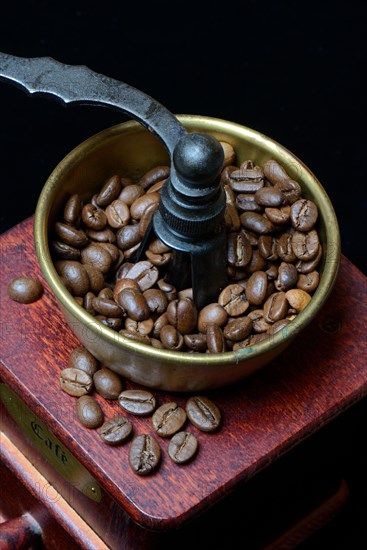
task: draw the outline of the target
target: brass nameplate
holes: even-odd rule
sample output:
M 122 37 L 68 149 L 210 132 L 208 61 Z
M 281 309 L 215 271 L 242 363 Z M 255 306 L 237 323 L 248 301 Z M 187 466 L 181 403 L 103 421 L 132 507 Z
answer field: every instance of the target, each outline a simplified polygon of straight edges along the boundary
M 90 474 L 80 463 L 74 456 L 55 436 L 46 426 L 8 386 L 0 382 L 0 397 L 10 415 L 27 437 L 40 453 L 55 469 L 63 478 L 89 498 L 97 502 L 101 501 L 101 490 L 98 484 Z

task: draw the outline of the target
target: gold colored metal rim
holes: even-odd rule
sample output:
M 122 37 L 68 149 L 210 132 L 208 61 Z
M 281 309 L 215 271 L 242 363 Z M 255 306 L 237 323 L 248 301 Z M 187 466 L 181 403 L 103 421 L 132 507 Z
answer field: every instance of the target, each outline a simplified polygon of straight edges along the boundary
M 300 180 L 307 182 L 307 186 L 311 188 L 320 211 L 324 215 L 327 249 L 323 251 L 325 268 L 318 287 L 306 309 L 302 312 L 283 330 L 252 347 L 244 348 L 235 352 L 226 352 L 215 354 L 199 354 L 158 349 L 147 345 L 131 341 L 99 322 L 78 304 L 61 282 L 52 261 L 48 244 L 48 227 L 51 205 L 57 193 L 58 181 L 60 172 L 67 170 L 83 156 L 98 147 L 100 143 L 113 138 L 122 133 L 146 131 L 138 122 L 130 121 L 109 128 L 89 138 L 74 149 L 60 162 L 49 177 L 40 195 L 35 212 L 34 233 L 36 252 L 41 269 L 51 289 L 63 307 L 90 330 L 110 343 L 150 359 L 154 358 L 167 363 L 214 366 L 236 363 L 265 354 L 284 344 L 286 340 L 292 340 L 317 314 L 327 299 L 336 279 L 340 262 L 340 236 L 338 224 L 334 209 L 326 192 L 314 174 L 291 152 L 272 139 L 256 131 L 241 125 L 220 119 L 195 115 L 176 115 L 188 130 L 203 131 L 219 136 L 230 133 L 234 139 L 251 141 L 265 149 L 271 159 L 273 154 L 280 155 L 284 166 L 292 166 L 296 168 Z

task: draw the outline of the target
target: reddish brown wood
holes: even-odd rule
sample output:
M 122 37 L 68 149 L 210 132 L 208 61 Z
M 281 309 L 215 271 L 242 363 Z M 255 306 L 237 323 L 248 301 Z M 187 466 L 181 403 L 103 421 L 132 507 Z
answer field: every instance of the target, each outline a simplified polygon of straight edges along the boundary
M 79 343 L 65 323 L 56 302 L 47 285 L 43 299 L 26 306 L 11 301 L 6 294 L 7 283 L 14 276 L 24 274 L 41 276 L 33 246 L 32 219 L 28 219 L 2 237 L 1 287 L 2 353 L 1 378 L 13 388 L 91 472 L 106 492 L 141 526 L 156 530 L 167 529 L 181 525 L 223 497 L 241 481 L 250 477 L 367 394 L 366 338 L 367 288 L 366 277 L 344 257 L 337 283 L 321 313 L 281 356 L 250 378 L 232 387 L 206 393 L 219 405 L 223 415 L 223 425 L 217 433 L 205 434 L 189 426 L 199 439 L 200 449 L 195 460 L 182 468 L 171 462 L 167 453 L 168 441 L 160 440 L 163 452 L 162 465 L 153 476 L 139 478 L 130 469 L 128 463 L 129 444 L 114 448 L 106 448 L 95 432 L 81 427 L 75 417 L 75 399 L 60 392 L 57 373 L 66 366 L 69 353 Z M 175 395 L 156 391 L 159 404 L 174 399 L 180 405 L 184 405 L 188 395 Z M 148 418 L 133 418 L 135 433 L 152 433 Z M 106 417 L 118 412 L 118 403 L 104 401 L 98 397 Z M 126 388 L 137 387 L 126 380 Z
M 40 541 L 41 535 L 41 529 L 39 525 L 30 514 L 26 514 L 0 524 L 0 550 L 25 550 L 32 544 Z

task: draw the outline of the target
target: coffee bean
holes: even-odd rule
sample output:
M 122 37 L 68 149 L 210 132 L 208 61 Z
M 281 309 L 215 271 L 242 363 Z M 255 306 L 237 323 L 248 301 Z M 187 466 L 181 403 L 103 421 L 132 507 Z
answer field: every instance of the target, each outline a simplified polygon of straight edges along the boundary
M 120 229 L 128 224 L 130 219 L 130 211 L 128 206 L 125 202 L 120 199 L 115 199 L 112 203 L 108 205 L 106 209 L 106 213 L 108 224 L 112 227 L 116 229 Z
M 152 288 L 145 291 L 143 295 L 147 303 L 149 309 L 152 314 L 160 315 L 166 311 L 168 304 L 168 299 L 166 295 L 162 290 Z
M 98 298 L 110 300 L 113 300 L 114 298 L 113 290 L 111 288 L 107 287 L 106 287 L 99 291 Z
M 133 471 L 138 475 L 146 475 L 150 474 L 158 467 L 161 457 L 161 450 L 157 441 L 151 436 L 147 434 L 143 434 L 138 436 L 132 441 L 129 452 L 129 463 Z
M 74 296 L 83 296 L 89 291 L 90 285 L 89 278 L 87 273 L 83 265 L 76 261 L 60 260 L 55 263 L 55 267 L 58 274 L 64 279 L 68 286 L 68 287 Z
M 122 324 L 122 322 L 121 318 L 104 318 L 100 321 L 107 327 L 117 331 L 121 328 Z M 100 317 L 104 317 L 102 316 L 97 316 L 96 318 Z
M 316 257 L 314 259 L 306 261 L 299 260 L 296 264 L 296 267 L 298 272 L 303 274 L 307 274 L 315 270 L 319 263 L 321 259 L 322 255 L 322 248 L 320 244 Z
M 88 394 L 92 389 L 93 385 L 93 381 L 91 376 L 86 372 L 77 368 L 68 367 L 64 369 L 60 372 L 60 376 L 59 380 L 61 389 L 65 392 L 72 396 L 79 397 Z
M 123 329 L 118 332 L 124 337 L 127 338 L 136 342 L 143 343 L 141 344 L 151 345 L 151 343 L 150 339 L 147 335 L 139 334 L 141 333 L 131 331 L 127 329 Z
M 139 334 L 143 336 L 149 335 L 152 331 L 154 326 L 154 322 L 152 318 L 149 318 L 145 320 L 141 321 L 136 321 L 127 317 L 125 320 L 125 328 L 130 331 Z
M 186 463 L 194 457 L 197 451 L 198 447 L 198 441 L 195 435 L 188 432 L 182 431 L 175 434 L 170 441 L 168 448 L 168 453 L 170 457 L 174 462 L 178 464 L 182 464 Z
M 198 334 L 188 334 L 184 335 L 184 342 L 187 347 L 195 351 L 205 351 L 207 348 L 207 339 L 206 334 L 200 333 L 196 333 Z
M 291 221 L 294 228 L 299 231 L 310 231 L 314 226 L 317 220 L 318 216 L 318 211 L 317 207 L 314 202 L 306 199 L 300 199 L 293 204 L 291 210 Z
M 98 402 L 92 396 L 84 395 L 78 398 L 76 406 L 77 416 L 82 425 L 88 428 L 93 429 L 101 426 L 103 422 L 103 413 L 101 408 Z
M 146 194 L 141 197 L 137 198 L 132 204 L 130 208 L 130 212 L 132 217 L 137 220 L 140 220 L 144 212 L 151 203 L 158 205 L 160 196 L 159 197 L 159 193 L 153 193 L 149 194 Z
M 97 231 L 104 229 L 107 223 L 107 218 L 105 212 L 99 208 L 96 207 L 90 203 L 83 206 L 82 213 L 82 219 L 87 228 Z
M 204 396 L 195 396 L 189 398 L 186 404 L 186 410 L 187 416 L 191 423 L 200 430 L 206 432 L 211 432 L 216 430 L 219 426 L 221 422 L 221 414 L 219 409 L 215 403 L 214 403 L 208 398 Z
M 98 194 L 96 198 L 96 203 L 99 207 L 103 208 L 108 205 L 118 197 L 122 188 L 122 184 L 121 179 L 119 175 L 113 175 L 104 185 Z
M 220 141 L 223 151 L 224 154 L 223 167 L 233 164 L 236 154 L 232 145 L 226 142 Z
M 299 312 L 303 311 L 310 301 L 312 297 L 308 293 L 303 290 L 299 289 L 290 289 L 285 295 L 291 307 L 295 309 L 298 313 Z
M 81 260 L 83 264 L 89 264 L 97 268 L 104 274 L 108 273 L 112 263 L 112 258 L 108 251 L 104 248 L 98 243 L 91 243 L 82 250 L 81 255 Z
M 260 214 L 255 212 L 244 212 L 240 217 L 241 223 L 243 227 L 249 230 L 259 234 L 267 234 L 272 232 L 276 229 L 271 221 Z
M 170 173 L 170 169 L 169 166 L 158 166 L 153 168 L 146 173 L 144 175 L 139 181 L 139 185 L 146 190 L 159 181 L 167 179 Z
M 278 251 L 277 253 L 278 244 L 277 239 L 269 235 L 261 235 L 258 240 L 258 249 L 261 255 L 265 260 L 274 262 L 278 260 Z
M 246 212 L 248 211 L 260 213 L 264 210 L 259 203 L 255 200 L 255 195 L 251 194 L 238 194 L 236 198 L 236 205 L 238 209 L 242 212 Z M 238 222 L 241 223 L 240 217 Z
M 229 316 L 234 317 L 241 315 L 247 310 L 249 306 L 249 302 L 247 300 L 246 295 L 242 286 L 238 284 L 231 284 L 222 290 L 218 298 L 219 305 L 223 307 L 226 312 Z
M 304 261 L 310 261 L 316 257 L 320 246 L 318 235 L 315 230 L 312 230 L 308 232 L 303 232 L 295 231 L 292 236 L 292 247 L 297 259 Z
M 61 241 L 75 248 L 82 248 L 88 244 L 88 238 L 86 234 L 82 229 L 78 229 L 74 227 L 60 222 L 56 222 L 55 227 L 55 231 Z
M 90 240 L 101 243 L 105 242 L 106 243 L 110 243 L 114 244 L 116 241 L 116 236 L 114 232 L 109 228 L 105 228 L 105 229 L 97 231 L 89 229 L 85 232 Z
M 222 330 L 218 325 L 214 324 L 207 324 L 206 329 L 207 348 L 209 353 L 217 353 L 225 351 L 226 347 L 224 338 Z
M 245 267 L 251 261 L 252 255 L 252 249 L 251 245 L 244 232 L 242 231 L 238 233 L 229 233 L 227 239 L 227 260 L 229 265 L 237 267 Z
M 83 306 L 86 311 L 93 316 L 96 315 L 96 311 L 95 311 L 93 306 L 93 302 L 96 296 L 91 292 L 87 292 L 83 300 Z
M 133 430 L 133 426 L 130 420 L 121 414 L 116 414 L 111 418 L 103 423 L 101 427 L 98 431 L 98 433 L 103 442 L 109 445 L 118 445 L 124 442 L 128 439 L 131 434 Z
M 140 185 L 136 184 L 133 184 L 123 188 L 118 198 L 118 199 L 123 201 L 124 202 L 129 206 L 133 204 L 135 200 L 143 196 L 144 194 L 144 190 Z
M 258 333 L 262 333 L 266 332 L 270 329 L 272 325 L 271 322 L 264 319 L 264 310 L 262 309 L 256 309 L 251 311 L 247 316 L 251 319 L 253 328 L 253 332 Z
M 255 199 L 258 204 L 262 206 L 269 207 L 278 207 L 282 206 L 285 202 L 285 197 L 282 192 L 278 189 L 274 187 L 264 187 L 260 189 L 255 193 Z
M 92 265 L 88 264 L 84 264 L 84 268 L 87 274 L 89 279 L 89 283 L 90 291 L 96 293 L 100 292 L 105 286 L 105 281 L 103 273 L 97 268 Z
M 290 263 L 282 262 L 279 267 L 278 272 L 278 277 L 276 281 L 275 280 L 275 285 L 276 289 L 282 291 L 286 291 L 296 286 L 298 279 L 298 273 L 296 267 Z
M 305 291 L 309 293 L 314 291 L 317 287 L 319 283 L 319 274 L 317 271 L 313 271 L 310 273 L 304 274 L 300 274 L 298 280 L 297 284 L 297 288 L 298 288 Z
M 106 367 L 102 367 L 101 369 L 96 372 L 93 376 L 93 380 L 95 387 L 96 391 L 104 398 L 113 400 L 118 398 L 123 389 L 122 381 L 118 374 Z
M 147 290 L 153 286 L 157 281 L 159 277 L 159 272 L 156 266 L 155 266 L 149 261 L 142 260 L 132 265 L 131 270 L 130 268 L 124 277 L 132 279 L 138 283 L 141 290 L 143 292 Z
M 149 250 L 155 254 L 163 254 L 171 251 L 171 248 L 169 247 L 158 238 L 154 238 L 150 244 L 149 246 Z
M 264 305 L 264 320 L 271 323 L 284 318 L 287 312 L 288 306 L 286 295 L 284 292 L 275 292 L 267 299 Z
M 180 334 L 188 334 L 194 331 L 196 326 L 198 316 L 196 306 L 190 298 L 184 298 L 171 301 L 168 305 L 167 310 L 167 315 L 169 323 L 175 327 Z
M 65 222 L 70 225 L 78 225 L 81 217 L 82 207 L 82 202 L 78 194 L 73 194 L 67 201 L 65 205 L 63 214 Z
M 280 208 L 276 208 L 268 207 L 265 208 L 265 213 L 268 219 L 273 223 L 279 225 L 283 225 L 287 223 L 290 219 L 290 206 L 288 205 Z
M 184 343 L 182 334 L 177 331 L 177 329 L 171 325 L 167 324 L 162 327 L 160 331 L 160 338 L 164 348 L 172 350 L 177 351 L 181 349 Z
M 162 437 L 168 437 L 174 434 L 180 430 L 186 421 L 186 414 L 185 410 L 174 402 L 169 402 L 160 406 L 154 413 L 152 417 L 152 426 L 155 432 Z
M 278 321 L 277 321 L 271 325 L 272 326 L 268 329 L 268 333 L 269 335 L 273 335 L 275 334 L 284 328 L 288 325 L 289 325 L 290 321 L 290 320 L 286 318 Z
M 91 376 L 93 376 L 97 370 L 99 365 L 98 361 L 87 349 L 79 347 L 73 350 L 69 357 L 68 363 L 70 368 L 76 368 L 82 370 Z
M 230 204 L 227 204 L 225 209 L 224 218 L 225 223 L 227 230 L 228 231 L 233 232 L 237 232 L 240 230 L 241 226 L 240 218 L 236 207 Z
M 172 256 L 172 253 L 159 254 L 155 254 L 150 251 L 151 250 L 146 250 L 145 254 L 147 258 L 154 266 L 161 267 L 169 263 L 170 260 Z
M 81 255 L 80 253 L 80 249 L 78 249 L 60 241 L 52 241 L 51 246 L 52 251 L 58 259 L 69 260 L 79 260 Z
M 105 298 L 98 297 L 94 299 L 93 306 L 96 312 L 107 317 L 115 317 L 117 318 L 122 316 L 124 312 L 118 304 L 113 300 Z
M 129 317 L 136 321 L 141 321 L 150 318 L 150 311 L 146 300 L 144 296 L 141 291 L 133 288 L 124 288 L 118 295 L 118 304 L 121 306 L 122 310 L 126 311 Z
M 9 297 L 14 301 L 24 304 L 29 304 L 34 302 L 41 298 L 43 291 L 43 286 L 39 280 L 33 277 L 25 276 L 17 277 L 11 280 L 8 285 L 7 290 Z
M 264 271 L 255 271 L 250 277 L 247 282 L 246 289 L 246 297 L 248 301 L 251 305 L 258 305 L 262 304 L 265 298 L 267 292 L 268 282 L 268 277 Z
M 293 249 L 292 243 L 292 239 L 293 235 L 288 232 L 282 234 L 278 241 L 278 248 L 277 246 L 279 256 L 283 261 L 288 263 L 293 262 L 297 259 Z
M 206 306 L 199 312 L 197 325 L 199 332 L 206 333 L 206 328 L 207 324 L 216 324 L 221 327 L 225 325 L 228 318 L 228 314 L 226 310 L 218 303 L 213 303 Z
M 119 405 L 126 411 L 134 415 L 139 416 L 147 416 L 153 413 L 156 407 L 156 400 L 152 393 L 148 391 L 144 390 L 126 390 L 121 392 L 118 398 Z
M 266 261 L 263 257 L 258 249 L 253 249 L 252 254 L 251 260 L 250 261 L 246 266 L 246 271 L 251 274 L 257 271 L 262 271 L 265 269 L 266 265 Z
M 250 317 L 239 317 L 241 318 L 233 319 L 229 320 L 227 325 L 224 328 L 223 333 L 225 338 L 233 342 L 238 342 L 244 340 L 250 334 L 253 327 L 253 323 Z

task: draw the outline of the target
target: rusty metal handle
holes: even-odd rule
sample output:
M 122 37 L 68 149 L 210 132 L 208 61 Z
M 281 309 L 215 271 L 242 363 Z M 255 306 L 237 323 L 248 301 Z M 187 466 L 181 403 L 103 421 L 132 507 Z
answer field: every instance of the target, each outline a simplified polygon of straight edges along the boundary
M 19 85 L 31 94 L 40 93 L 49 94 L 54 96 L 66 104 L 87 104 L 99 105 L 114 108 L 129 114 L 155 134 L 164 144 L 171 156 L 178 141 L 187 132 L 178 120 L 168 109 L 145 93 L 125 83 L 97 73 L 82 65 L 74 66 L 61 63 L 50 57 L 32 58 L 23 58 L 0 52 L 0 78 L 11 81 L 15 84 Z

